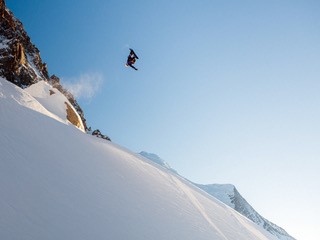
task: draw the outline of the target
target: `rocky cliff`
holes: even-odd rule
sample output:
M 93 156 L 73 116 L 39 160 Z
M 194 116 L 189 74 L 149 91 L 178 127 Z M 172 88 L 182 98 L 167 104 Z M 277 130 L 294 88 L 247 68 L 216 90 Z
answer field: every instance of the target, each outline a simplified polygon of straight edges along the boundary
M 0 76 L 22 88 L 26 88 L 33 84 L 43 80 L 47 82 L 64 94 L 80 116 L 84 126 L 87 130 L 86 122 L 83 111 L 72 94 L 65 89 L 63 87 L 60 83 L 60 79 L 55 75 L 49 76 L 47 64 L 43 62 L 40 56 L 40 52 L 36 46 L 32 43 L 30 38 L 24 29 L 23 25 L 13 14 L 6 6 L 4 0 L 0 0 Z M 71 118 L 69 122 L 72 122 Z
M 6 8 L 4 0 L 0 0 L 0 10 L 1 14 L 0 19 L 0 38 L 1 42 L 0 49 L 0 74 L 8 80 L 21 87 L 25 87 L 41 80 L 45 80 L 49 79 L 48 72 L 46 64 L 42 62 L 39 51 L 36 46 L 32 43 L 21 22 L 15 18 L 12 12 Z

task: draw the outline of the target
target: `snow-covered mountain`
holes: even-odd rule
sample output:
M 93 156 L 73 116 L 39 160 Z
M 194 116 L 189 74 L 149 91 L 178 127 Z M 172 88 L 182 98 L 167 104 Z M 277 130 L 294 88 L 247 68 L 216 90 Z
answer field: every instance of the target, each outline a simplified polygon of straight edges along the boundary
M 258 225 L 262 227 L 273 235 L 282 240 L 294 240 L 294 238 L 288 234 L 285 230 L 261 216 L 241 195 L 237 190 L 234 185 L 230 184 L 212 184 L 206 185 L 194 183 L 190 181 L 193 184 L 206 192 L 235 210 L 240 213 L 244 216 L 251 220 Z M 144 151 L 139 153 L 141 155 L 169 170 L 176 173 L 165 160 L 161 159 L 157 154 L 149 153 Z
M 155 155 L 146 153 L 144 157 L 103 139 L 110 139 L 96 130 L 91 132 L 96 138 L 84 133 L 91 133 L 87 127 L 83 112 L 75 99 L 60 83 L 59 78 L 54 75 L 49 77 L 47 65 L 41 61 L 40 53 L 25 31 L 21 22 L 6 8 L 4 0 L 0 0 L 0 154 L 0 239 L 42 239 L 131 239 L 135 240 L 142 239 L 200 239 L 256 240 L 277 239 L 267 231 L 246 218 L 215 198 L 205 193 L 189 181 L 179 176 L 170 166 Z M 150 162 L 145 157 L 154 158 Z
M 234 185 L 230 184 L 213 184 L 205 185 L 193 183 L 197 186 L 203 190 L 221 201 L 234 209 L 238 212 L 245 216 L 260 226 L 261 226 L 269 232 L 277 237 L 282 240 L 296 240 L 285 231 L 285 230 L 273 223 L 263 217 L 243 198 Z
M 28 92 L 0 78 L 0 149 L 1 153 L 0 168 L 0 239 L 62 239 L 151 239 L 158 240 L 162 239 L 245 240 L 256 240 L 277 239 L 265 230 L 218 200 L 206 194 L 192 184 L 175 174 L 141 156 L 110 142 L 88 135 L 71 125 L 66 124 L 57 114 L 51 112 Z M 57 101 L 57 105 L 65 103 Z

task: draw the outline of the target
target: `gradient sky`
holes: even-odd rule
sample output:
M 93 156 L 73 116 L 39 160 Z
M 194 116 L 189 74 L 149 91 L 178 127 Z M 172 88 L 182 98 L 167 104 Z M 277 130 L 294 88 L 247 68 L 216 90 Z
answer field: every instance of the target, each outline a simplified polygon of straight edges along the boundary
M 33 42 L 40 49 L 42 58 L 48 64 L 49 72 L 62 78 L 64 83 L 78 90 L 78 100 L 84 111 L 88 125 L 94 129 L 98 128 L 115 142 L 136 152 L 145 151 L 156 153 L 165 160 L 182 175 L 198 183 L 232 183 L 257 211 L 270 220 L 282 227 L 299 240 L 314 240 L 320 238 L 319 222 L 320 208 L 320 48 L 320 1 L 273 0 L 269 1 L 203 0 L 178 1 L 172 0 L 155 1 L 71 0 L 7 0 L 7 5 L 23 23 Z M 129 47 L 134 48 L 140 59 L 136 62 L 137 71 L 124 67 Z

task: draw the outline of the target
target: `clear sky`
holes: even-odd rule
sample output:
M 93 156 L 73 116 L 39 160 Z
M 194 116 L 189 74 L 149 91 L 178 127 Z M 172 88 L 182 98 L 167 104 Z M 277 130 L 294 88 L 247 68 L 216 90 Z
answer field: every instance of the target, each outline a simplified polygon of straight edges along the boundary
M 320 209 L 320 10 L 319 0 L 272 0 L 268 1 L 242 0 L 191 0 L 187 1 L 169 0 L 156 1 L 82 0 L 7 0 L 7 5 L 23 23 L 34 43 L 40 49 L 42 58 L 48 65 L 50 74 L 56 74 L 67 84 L 78 89 L 78 99 L 85 112 L 88 124 L 94 129 L 98 128 L 115 142 L 137 152 L 146 151 L 158 154 L 182 175 L 198 183 L 232 183 L 257 211 L 270 220 L 282 227 L 299 240 L 311 240 L 320 239 L 319 221 Z M 136 64 L 138 72 L 124 66 L 129 47 L 133 48 L 140 58 Z

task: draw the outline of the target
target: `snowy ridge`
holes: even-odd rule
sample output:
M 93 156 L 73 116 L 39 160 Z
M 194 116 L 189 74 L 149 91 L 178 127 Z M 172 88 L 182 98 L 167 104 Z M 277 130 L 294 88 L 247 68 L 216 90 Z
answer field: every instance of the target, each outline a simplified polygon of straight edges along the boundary
M 37 83 L 24 90 L 14 85 L 15 91 L 13 91 L 12 94 L 8 94 L 4 91 L 1 91 L 0 98 L 2 98 L 3 104 L 10 104 L 11 99 L 20 105 L 27 108 L 31 109 L 56 120 L 65 124 L 71 124 L 67 118 L 67 111 L 66 102 L 72 109 L 72 106 L 64 95 L 57 90 L 52 87 L 47 83 L 43 81 Z M 7 81 L 0 77 L 1 80 L 0 85 L 0 89 L 7 87 L 8 83 Z M 84 126 L 80 125 L 79 129 L 84 132 Z M 81 119 L 79 115 L 76 115 L 80 123 L 82 123 Z M 73 108 L 74 113 L 77 114 L 76 110 Z M 49 95 L 51 91 L 52 95 Z
M 205 185 L 194 183 L 186 179 L 188 181 L 192 184 L 198 187 L 210 195 L 214 197 L 238 212 L 266 230 L 276 237 L 281 240 L 295 240 L 295 238 L 291 237 L 285 230 L 261 216 L 241 195 L 237 190 L 234 185 L 230 184 L 213 184 Z M 155 154 L 145 152 L 141 152 L 140 155 L 141 155 L 171 171 L 173 170 L 165 161 Z M 172 171 L 177 174 L 179 174 L 174 170 Z
M 10 86 L 11 85 L 7 81 L 0 77 L 0 94 L 1 102 L 4 108 L 5 107 L 10 108 L 14 102 L 17 103 L 22 106 L 38 112 L 49 117 L 54 119 L 60 122 L 64 122 L 61 118 L 51 112 L 50 112 L 33 97 L 27 92 L 16 86 Z M 14 88 L 14 91 L 10 91 L 9 93 L 4 90 L 9 87 Z
M 245 200 L 237 190 L 234 185 L 228 184 L 216 184 L 204 185 L 193 183 L 197 186 L 226 204 L 234 209 L 254 222 L 265 229 L 269 232 L 274 235 L 279 239 L 284 240 L 295 240 L 295 238 L 291 237 L 285 230 L 273 223 L 263 217 Z
M 67 117 L 67 104 L 73 111 L 75 115 L 78 120 L 79 124 L 78 128 L 84 132 L 85 132 L 85 129 L 82 121 L 79 115 L 76 110 L 65 96 L 58 89 L 54 88 L 46 82 L 44 81 L 40 81 L 36 83 L 25 89 L 26 91 L 27 92 L 31 95 L 48 110 L 56 115 L 61 119 L 68 125 L 69 121 Z
M 158 167 L 133 153 L 117 145 L 86 134 L 47 115 L 49 111 L 40 107 L 40 103 L 23 90 L 0 78 L 0 133 L 1 158 L 0 165 L 0 239 L 49 240 L 90 239 L 130 239 L 134 240 L 145 239 L 161 240 L 165 239 L 204 240 L 275 240 L 276 238 L 260 227 L 216 199 L 207 195 L 190 183 L 162 167 Z M 20 96 L 18 102 L 11 96 Z M 23 105 L 31 101 L 31 105 Z
M 217 184 L 203 185 L 194 183 L 195 185 L 209 194 L 215 197 L 227 205 L 234 209 L 236 208 L 234 201 L 232 201 L 232 197 L 230 197 L 234 195 L 235 186 L 231 184 Z M 247 217 L 249 216 L 244 215 Z
M 161 166 L 175 173 L 177 173 L 177 171 L 171 168 L 169 164 L 158 156 L 158 155 L 152 153 L 148 153 L 148 152 L 143 151 L 139 153 L 139 154 L 147 159 L 151 160 L 151 161 L 156 163 Z

